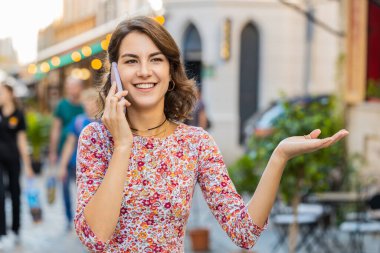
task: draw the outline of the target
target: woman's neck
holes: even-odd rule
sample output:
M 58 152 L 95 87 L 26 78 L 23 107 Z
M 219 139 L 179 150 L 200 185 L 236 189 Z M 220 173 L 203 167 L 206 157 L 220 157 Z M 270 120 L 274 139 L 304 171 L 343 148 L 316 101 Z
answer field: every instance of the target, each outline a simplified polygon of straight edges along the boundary
M 15 111 L 16 108 L 13 103 L 6 103 L 2 105 L 2 111 L 3 115 L 6 115 L 7 116 L 11 114 Z
M 165 121 L 166 117 L 163 111 L 159 112 L 155 111 L 143 111 L 145 112 L 133 110 L 132 108 L 128 108 L 127 110 L 128 120 L 131 128 L 133 128 L 142 131 L 140 130 L 145 130 L 157 127 Z

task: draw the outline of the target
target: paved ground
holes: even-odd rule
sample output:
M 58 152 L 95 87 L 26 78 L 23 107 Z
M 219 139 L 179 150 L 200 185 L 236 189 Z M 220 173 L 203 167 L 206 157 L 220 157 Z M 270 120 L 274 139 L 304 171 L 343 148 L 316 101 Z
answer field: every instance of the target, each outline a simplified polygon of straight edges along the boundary
M 12 234 L 8 235 L 4 240 L 5 248 L 0 252 L 19 253 L 76 253 L 87 252 L 82 246 L 76 236 L 74 231 L 68 232 L 65 229 L 65 223 L 61 195 L 60 191 L 57 192 L 57 198 L 55 204 L 51 205 L 47 204 L 44 190 L 45 178 L 40 178 L 39 180 L 43 205 L 43 222 L 35 225 L 32 221 L 28 209 L 24 202 L 22 213 L 21 244 L 15 247 Z M 188 226 L 191 227 L 197 224 L 204 224 L 211 229 L 211 250 L 207 253 L 237 253 L 246 252 L 235 246 L 219 226 L 206 205 L 198 188 L 195 194 L 193 207 Z M 253 251 L 248 252 L 265 253 L 271 253 L 271 250 L 278 237 L 275 229 L 269 226 L 268 230 L 263 233 Z M 367 246 L 366 253 L 378 253 L 380 249 L 380 238 L 372 237 L 365 237 Z M 189 239 L 187 235 L 185 245 L 185 253 L 192 253 Z M 356 251 L 345 249 L 335 248 L 330 252 L 342 252 L 347 253 Z M 345 235 L 339 234 L 340 239 L 347 247 L 349 240 Z M 276 253 L 284 253 L 288 251 L 284 248 L 276 250 Z M 7 205 L 7 213 L 10 214 L 10 203 L 8 200 Z M 324 252 L 315 248 L 314 252 Z M 195 214 L 199 217 L 196 221 L 194 218 Z M 25 202 L 25 197 L 22 201 Z

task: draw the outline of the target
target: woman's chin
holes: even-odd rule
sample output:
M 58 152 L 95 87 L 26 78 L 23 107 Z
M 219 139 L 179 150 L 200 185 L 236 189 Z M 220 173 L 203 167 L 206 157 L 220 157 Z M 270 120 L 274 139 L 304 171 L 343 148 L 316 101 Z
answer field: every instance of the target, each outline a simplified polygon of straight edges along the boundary
M 134 101 L 134 103 L 131 102 L 132 105 L 130 106 L 136 108 L 138 110 L 148 110 L 156 108 L 160 105 L 160 102 L 156 100 L 149 101 L 149 100 L 140 101 L 136 100 L 138 101 Z

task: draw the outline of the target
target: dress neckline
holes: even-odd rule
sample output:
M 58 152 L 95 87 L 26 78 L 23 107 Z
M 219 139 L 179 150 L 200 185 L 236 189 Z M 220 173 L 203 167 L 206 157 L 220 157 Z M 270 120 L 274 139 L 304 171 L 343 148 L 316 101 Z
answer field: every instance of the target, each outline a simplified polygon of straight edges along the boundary
M 151 137 L 135 135 L 133 138 L 135 139 L 133 140 L 141 140 L 157 142 L 162 142 L 174 137 L 180 132 L 180 129 L 186 124 L 180 123 L 176 123 L 178 124 L 173 132 L 174 133 L 172 133 L 165 137 L 157 137 L 151 136 Z

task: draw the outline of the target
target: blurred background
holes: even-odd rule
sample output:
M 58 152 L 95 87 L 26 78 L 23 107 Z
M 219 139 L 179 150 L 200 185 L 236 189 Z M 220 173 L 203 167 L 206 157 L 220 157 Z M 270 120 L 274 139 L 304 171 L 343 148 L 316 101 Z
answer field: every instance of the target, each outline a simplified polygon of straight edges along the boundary
M 254 190 L 265 163 L 278 141 L 290 135 L 302 135 L 314 128 L 322 128 L 322 138 L 341 128 L 347 128 L 351 132 L 346 140 L 330 150 L 315 156 L 309 155 L 290 164 L 282 182 L 280 193 L 268 229 L 251 252 L 288 252 L 288 240 L 293 222 L 303 204 L 319 208 L 310 220 L 297 219 L 299 235 L 293 252 L 380 252 L 380 240 L 369 243 L 380 231 L 379 217 L 371 216 L 376 206 L 370 204 L 380 188 L 380 0 L 60 0 L 0 1 L 0 80 L 12 85 L 27 114 L 27 129 L 31 153 L 41 164 L 38 180 L 43 218 L 39 223 L 33 222 L 26 202 L 23 206 L 21 244 L 13 245 L 11 235 L 4 239 L 4 252 L 85 252 L 74 232 L 65 230 L 63 205 L 59 186 L 55 202 L 49 204 L 46 198 L 48 172 L 47 155 L 52 114 L 56 104 L 64 95 L 63 82 L 69 75 L 83 80 L 87 88 L 100 83 L 103 73 L 109 71 L 105 59 L 109 40 L 114 28 L 121 20 L 134 15 L 149 15 L 166 27 L 179 45 L 188 76 L 196 79 L 201 91 L 209 123 L 208 130 L 218 143 L 237 189 L 244 196 L 249 196 Z M 209 252 L 241 252 L 227 237 L 211 215 L 198 190 L 189 223 L 189 231 L 202 226 L 209 245 L 198 251 Z M 186 235 L 186 252 L 196 251 L 192 238 Z M 7 201 L 7 213 L 11 207 Z

